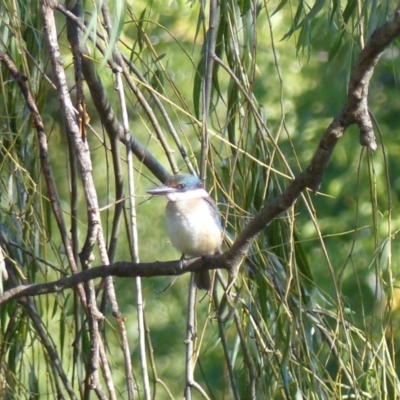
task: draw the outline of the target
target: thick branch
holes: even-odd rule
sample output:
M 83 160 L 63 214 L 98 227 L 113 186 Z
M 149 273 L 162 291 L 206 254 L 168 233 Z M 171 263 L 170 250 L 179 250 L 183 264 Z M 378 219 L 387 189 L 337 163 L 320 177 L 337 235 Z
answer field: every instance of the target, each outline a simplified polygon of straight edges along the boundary
M 231 264 L 233 269 L 247 253 L 250 245 L 255 236 L 276 217 L 291 207 L 306 188 L 317 191 L 330 158 L 338 141 L 350 125 L 357 124 L 360 130 L 360 143 L 374 151 L 377 147 L 368 110 L 368 87 L 376 64 L 384 51 L 400 34 L 400 6 L 395 12 L 394 17 L 380 28 L 375 31 L 356 61 L 350 77 L 347 101 L 343 109 L 333 120 L 323 135 L 315 154 L 308 168 L 296 177 L 280 195 L 262 209 L 260 213 L 251 221 L 239 235 L 231 248 L 226 254 L 226 261 Z
M 375 31 L 360 54 L 355 64 L 350 77 L 347 102 L 344 111 L 349 124 L 356 123 L 360 130 L 360 144 L 374 150 L 377 148 L 371 120 L 368 109 L 368 94 L 369 84 L 373 74 L 374 69 L 381 55 L 386 49 L 400 34 L 400 6 L 395 11 L 393 18 Z
M 13 300 L 28 296 L 34 296 L 59 292 L 85 282 L 98 278 L 105 278 L 109 276 L 124 277 L 147 277 L 145 278 L 164 276 L 178 276 L 190 272 L 194 272 L 206 269 L 215 269 L 222 268 L 229 269 L 222 255 L 217 255 L 208 257 L 172 261 L 147 263 L 117 262 L 111 265 L 106 265 L 90 268 L 74 275 L 62 278 L 56 281 L 39 284 L 22 285 L 13 288 L 0 295 L 0 305 Z

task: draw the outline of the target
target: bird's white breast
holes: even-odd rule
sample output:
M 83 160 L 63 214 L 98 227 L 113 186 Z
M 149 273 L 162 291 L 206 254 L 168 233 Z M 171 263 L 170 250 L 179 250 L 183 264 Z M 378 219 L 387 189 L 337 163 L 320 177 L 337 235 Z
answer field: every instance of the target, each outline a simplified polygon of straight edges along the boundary
M 203 197 L 177 201 L 170 201 L 167 206 L 166 214 L 167 226 L 167 231 L 172 244 L 175 248 L 184 254 L 190 256 L 199 256 L 207 254 L 213 254 L 219 250 L 222 242 L 222 232 L 221 228 L 210 211 L 210 205 Z

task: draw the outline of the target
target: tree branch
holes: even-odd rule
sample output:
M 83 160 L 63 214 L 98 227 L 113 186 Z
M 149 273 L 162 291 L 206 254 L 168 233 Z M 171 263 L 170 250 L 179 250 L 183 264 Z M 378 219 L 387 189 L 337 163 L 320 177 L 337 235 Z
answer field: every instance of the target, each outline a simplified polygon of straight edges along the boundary
M 270 203 L 265 206 L 260 212 L 245 228 L 239 235 L 233 245 L 225 255 L 226 261 L 232 265 L 232 272 L 235 276 L 234 269 L 238 267 L 243 257 L 247 254 L 249 247 L 257 234 L 269 224 L 272 220 L 292 206 L 303 191 L 308 188 L 316 192 L 319 187 L 326 168 L 337 142 L 343 135 L 348 127 L 353 124 L 357 124 L 360 131 L 360 143 L 374 151 L 377 147 L 368 110 L 368 88 L 375 66 L 383 52 L 394 40 L 400 36 L 400 6 L 395 11 L 393 18 L 375 31 L 360 54 L 354 66 L 350 77 L 347 101 L 343 109 L 333 120 L 323 135 L 315 154 L 309 166 L 293 180 L 283 192 Z
M 162 276 L 178 276 L 190 272 L 194 272 L 206 269 L 218 269 L 220 268 L 229 269 L 222 255 L 206 256 L 199 258 L 194 258 L 183 260 L 177 260 L 162 262 L 157 261 L 150 263 L 137 263 L 121 261 L 110 265 L 106 265 L 90 268 L 70 276 L 62 278 L 56 281 L 39 284 L 22 285 L 12 288 L 0 295 L 0 305 L 27 296 L 35 296 L 52 293 L 56 293 L 76 286 L 81 283 L 84 283 L 97 278 L 105 278 L 109 276 L 122 277 L 143 277 L 148 278 Z
M 347 103 L 343 111 L 344 114 L 347 118 L 349 125 L 355 123 L 358 125 L 360 132 L 360 144 L 376 151 L 377 146 L 368 109 L 368 94 L 369 84 L 373 74 L 376 65 L 381 55 L 386 49 L 400 34 L 400 5 L 394 12 L 393 18 L 382 26 L 374 31 L 369 40 L 360 54 L 355 64 L 350 77 Z

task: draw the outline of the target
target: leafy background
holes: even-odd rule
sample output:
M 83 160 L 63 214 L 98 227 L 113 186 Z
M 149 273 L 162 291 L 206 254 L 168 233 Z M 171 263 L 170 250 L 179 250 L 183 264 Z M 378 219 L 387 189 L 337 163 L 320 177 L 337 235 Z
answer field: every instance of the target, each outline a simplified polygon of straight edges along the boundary
M 397 165 L 400 103 L 398 90 L 399 50 L 397 40 L 378 63 L 371 85 L 369 99 L 379 146 L 373 155 L 360 147 L 356 127 L 349 129 L 336 147 L 318 194 L 305 193 L 288 213 L 283 214 L 261 233 L 249 256 L 255 268 L 250 280 L 244 266 L 236 287 L 241 296 L 233 316 L 220 290 L 197 303 L 198 335 L 203 339 L 195 377 L 212 398 L 233 398 L 232 385 L 227 373 L 227 356 L 221 345 L 221 331 L 227 340 L 240 398 L 250 398 L 251 366 L 255 368 L 257 398 L 290 398 L 330 398 L 350 395 L 380 398 L 397 396 L 397 330 L 399 318 L 397 282 L 399 253 L 396 234 L 399 228 L 398 204 L 400 189 Z M 207 159 L 207 187 L 218 203 L 226 229 L 235 237 L 251 217 L 285 188 L 291 177 L 308 166 L 324 130 L 344 105 L 350 71 L 364 43 L 395 9 L 391 1 L 316 1 L 307 4 L 303 1 L 221 2 L 216 52 L 222 63 L 215 62 L 208 123 L 211 147 Z M 122 2 L 109 3 L 114 25 L 105 48 L 108 56 L 116 46 L 142 73 L 149 85 L 138 85 L 148 105 L 153 109 L 180 170 L 188 169 L 151 94 L 159 97 L 195 169 L 201 168 L 203 50 L 209 21 L 209 3 L 176 1 Z M 38 145 L 25 102 L 3 66 L 1 70 L 1 232 L 15 244 L 3 248 L 23 282 L 36 283 L 53 280 L 70 273 L 49 203 L 38 158 Z M 5 0 L 1 6 L 1 45 L 29 80 L 29 85 L 45 123 L 51 164 L 66 221 L 71 217 L 70 192 L 74 179 L 70 165 L 70 149 L 51 70 L 42 29 L 41 11 L 37 2 Z M 169 391 L 151 375 L 153 398 L 180 398 L 185 384 L 185 340 L 187 308 L 188 276 L 177 278 L 155 278 L 142 280 L 148 341 L 154 360 L 147 360 Z M 15 302 L 1 307 L 0 357 L 4 398 L 51 396 L 57 380 L 29 315 Z M 84 373 L 89 337 L 82 309 L 72 291 L 35 298 L 35 306 L 62 359 L 62 365 L 77 390 Z M 140 260 L 144 262 L 175 259 L 181 256 L 169 245 L 164 226 L 164 199 L 148 199 L 144 192 L 159 182 L 136 158 L 134 162 Z M 115 211 L 115 186 L 109 138 L 103 128 L 87 88 L 85 91 L 87 111 L 90 118 L 87 134 L 105 236 L 109 239 Z M 138 397 L 143 396 L 134 281 L 115 278 L 117 299 L 127 327 Z M 143 106 L 126 84 L 130 132 L 170 171 L 169 161 Z M 108 306 L 102 332 L 119 397 L 126 398 L 125 373 L 118 328 Z M 114 76 L 102 55 L 86 37 L 93 62 L 116 114 L 121 112 Z M 65 17 L 56 10 L 59 38 L 70 90 L 74 96 L 73 60 L 66 33 Z M 84 2 L 89 32 L 105 32 L 98 2 Z M 85 200 L 81 184 L 78 179 L 78 249 L 82 246 L 87 228 Z M 131 259 L 126 216 L 120 233 L 115 261 Z M 77 341 L 81 343 L 82 354 L 73 353 Z M 129 173 L 123 163 L 125 183 Z M 240 338 L 240 326 L 246 338 Z

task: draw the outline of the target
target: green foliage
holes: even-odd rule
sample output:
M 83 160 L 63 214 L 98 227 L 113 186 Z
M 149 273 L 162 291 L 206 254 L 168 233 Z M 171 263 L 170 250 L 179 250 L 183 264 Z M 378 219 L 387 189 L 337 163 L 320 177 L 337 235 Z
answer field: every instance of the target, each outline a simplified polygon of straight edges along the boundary
M 115 91 L 116 73 L 107 63 L 119 48 L 138 92 L 125 82 L 130 132 L 168 170 L 201 171 L 205 139 L 211 143 L 206 152 L 207 187 L 217 202 L 227 232 L 224 251 L 252 218 L 283 191 L 298 172 L 306 168 L 326 127 L 345 103 L 348 78 L 356 57 L 374 30 L 382 24 L 394 9 L 390 0 L 290 2 L 224 1 L 219 4 L 211 82 L 207 82 L 210 42 L 210 3 L 159 0 L 109 3 L 114 26 L 104 29 L 100 2 L 84 2 L 87 33 L 83 37 L 110 102 L 118 117 L 123 107 Z M 370 89 L 370 106 L 380 147 L 374 155 L 360 148 L 357 129 L 350 129 L 338 143 L 318 193 L 304 192 L 295 205 L 264 229 L 253 244 L 230 293 L 225 293 L 220 282 L 228 278 L 219 274 L 213 295 L 197 303 L 197 344 L 199 351 L 194 378 L 211 398 L 305 398 L 309 399 L 354 398 L 397 398 L 399 393 L 397 350 L 400 346 L 396 331 L 400 322 L 397 284 L 400 254 L 398 245 L 400 181 L 397 175 L 399 94 L 397 86 L 399 57 L 397 47 L 393 46 L 377 67 Z M 0 72 L 1 93 L 0 176 L 0 243 L 13 274 L 4 284 L 6 290 L 20 283 L 34 284 L 55 280 L 72 273 L 53 213 L 38 151 L 38 141 L 28 108 L 17 85 L 2 64 Z M 31 306 L 13 301 L 0 308 L 0 398 L 40 398 L 46 394 L 71 396 L 48 349 L 55 348 L 61 366 L 77 397 L 82 397 L 91 346 L 90 328 L 76 290 L 29 299 Z M 82 251 L 88 228 L 87 205 L 60 109 L 42 26 L 40 2 L 5 0 L 0 6 L 1 49 L 12 59 L 26 79 L 45 124 L 51 165 L 68 231 L 73 240 L 75 256 Z M 170 277 L 143 280 L 148 365 L 154 399 L 180 398 L 185 384 L 185 358 L 187 277 L 181 277 L 169 289 Z M 132 259 L 128 200 L 124 204 L 125 220 L 115 238 L 112 233 L 117 212 L 116 152 L 85 86 L 85 103 L 91 119 L 86 131 L 107 249 L 117 242 L 116 261 Z M 163 224 L 165 200 L 141 201 L 144 192 L 156 182 L 140 161 L 134 159 L 140 260 L 146 262 L 179 258 L 167 239 Z M 126 398 L 126 374 L 120 326 L 106 301 L 103 284 L 95 281 L 99 306 L 106 316 L 100 329 L 118 398 Z M 143 389 L 134 283 L 126 279 L 115 279 L 118 304 L 125 320 L 138 398 Z M 59 36 L 71 97 L 77 97 L 72 54 L 66 36 L 65 17 L 56 9 Z M 120 145 L 123 181 L 127 188 L 129 171 L 125 164 L 125 145 Z M 204 107 L 206 85 L 211 85 L 209 114 Z M 95 247 L 96 264 L 101 264 L 99 250 Z

